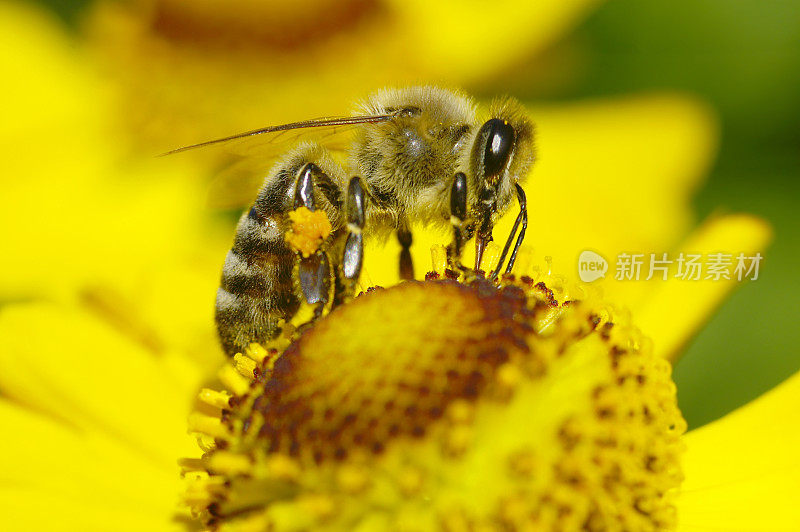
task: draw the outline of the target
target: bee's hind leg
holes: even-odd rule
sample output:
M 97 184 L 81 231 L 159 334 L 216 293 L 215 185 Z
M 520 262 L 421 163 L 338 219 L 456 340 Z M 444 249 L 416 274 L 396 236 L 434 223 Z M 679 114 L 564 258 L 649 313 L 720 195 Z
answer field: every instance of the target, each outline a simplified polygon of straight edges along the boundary
M 363 263 L 363 231 L 365 223 L 366 198 L 364 188 L 360 178 L 356 176 L 351 178 L 348 187 L 346 201 L 346 209 L 348 234 L 345 242 L 341 264 L 341 280 L 345 293 L 345 298 L 351 297 L 355 291 L 355 286 L 358 281 Z
M 330 261 L 326 252 L 321 246 L 312 252 L 298 252 L 299 258 L 297 268 L 297 277 L 302 294 L 305 300 L 313 309 L 313 314 L 310 319 L 312 321 L 320 317 L 332 301 L 334 284 Z M 306 207 L 310 211 L 315 212 L 314 191 L 314 178 L 324 174 L 314 163 L 307 163 L 299 173 L 295 187 L 294 208 Z

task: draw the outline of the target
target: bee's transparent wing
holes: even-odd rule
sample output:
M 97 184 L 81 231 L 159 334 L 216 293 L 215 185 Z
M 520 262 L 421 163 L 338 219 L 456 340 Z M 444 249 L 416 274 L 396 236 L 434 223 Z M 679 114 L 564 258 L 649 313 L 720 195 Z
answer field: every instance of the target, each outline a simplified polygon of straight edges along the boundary
M 396 117 L 398 112 L 384 114 L 341 117 L 326 117 L 262 128 L 174 149 L 160 155 L 172 155 L 201 148 L 220 147 L 226 154 L 228 163 L 222 167 L 210 184 L 208 204 L 212 207 L 221 208 L 241 207 L 252 202 L 275 158 L 282 154 L 294 144 L 300 141 L 313 141 L 332 151 L 344 151 L 348 146 L 353 129 L 361 124 L 376 123 L 388 121 Z
M 267 175 L 271 161 L 252 156 L 250 157 L 236 157 L 228 158 L 226 163 L 215 172 L 208 186 L 206 204 L 210 209 L 236 209 L 249 204 L 254 200 Z

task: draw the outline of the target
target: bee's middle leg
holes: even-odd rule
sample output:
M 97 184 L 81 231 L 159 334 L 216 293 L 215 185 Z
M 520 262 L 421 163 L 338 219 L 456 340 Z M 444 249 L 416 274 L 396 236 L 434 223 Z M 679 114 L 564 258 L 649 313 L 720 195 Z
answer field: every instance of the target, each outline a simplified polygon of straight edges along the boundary
M 450 222 L 453 228 L 453 238 L 450 244 L 447 248 L 447 253 L 448 267 L 455 271 L 465 271 L 467 268 L 461 264 L 461 258 L 465 244 L 472 236 L 474 229 L 466 223 L 467 211 L 467 192 L 466 177 L 464 173 L 459 172 L 455 174 L 453 183 L 451 187 L 450 202 Z
M 366 219 L 366 195 L 361 179 L 357 176 L 353 176 L 349 182 L 345 204 L 346 208 L 348 234 L 344 246 L 341 263 L 341 281 L 344 294 L 341 299 L 348 299 L 355 293 L 355 286 L 358 281 L 363 263 L 363 231 Z

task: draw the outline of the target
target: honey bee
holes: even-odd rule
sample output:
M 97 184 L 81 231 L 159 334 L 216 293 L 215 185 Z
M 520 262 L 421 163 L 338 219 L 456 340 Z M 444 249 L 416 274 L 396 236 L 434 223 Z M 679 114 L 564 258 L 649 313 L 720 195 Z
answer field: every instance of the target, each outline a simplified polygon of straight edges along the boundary
M 233 244 L 226 257 L 216 300 L 216 324 L 223 348 L 229 356 L 242 351 L 252 342 L 264 343 L 279 334 L 282 326 L 303 308 L 310 311 L 309 323 L 353 295 L 363 262 L 364 236 L 396 234 L 401 246 L 399 265 L 401 279 L 413 278 L 411 224 L 416 223 L 452 227 L 452 239 L 446 251 L 449 269 L 467 271 L 460 258 L 466 243 L 474 237 L 476 253 L 474 271 L 478 271 L 495 223 L 517 197 L 520 210 L 496 267 L 488 274 L 492 280 L 500 273 L 511 249 L 506 272 L 510 271 L 527 228 L 526 198 L 520 183 L 526 177 L 534 161 L 534 126 L 521 104 L 512 98 L 497 99 L 490 105 L 487 116 L 479 120 L 473 100 L 459 92 L 432 87 L 409 87 L 377 91 L 359 104 L 351 116 L 321 118 L 259 129 L 179 148 L 168 153 L 255 137 L 283 150 L 290 141 L 297 145 L 277 156 L 250 207 L 239 219 Z M 319 244 L 301 252 L 287 237 L 294 229 L 292 214 L 303 208 L 326 216 L 329 227 Z

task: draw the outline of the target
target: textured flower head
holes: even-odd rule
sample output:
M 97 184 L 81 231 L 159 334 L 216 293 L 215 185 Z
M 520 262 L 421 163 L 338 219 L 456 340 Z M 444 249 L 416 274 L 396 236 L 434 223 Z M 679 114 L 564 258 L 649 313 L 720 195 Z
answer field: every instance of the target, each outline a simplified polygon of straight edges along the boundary
M 388 289 L 374 289 L 332 312 L 287 347 L 255 345 L 235 360 L 240 373 L 222 373 L 233 394 L 203 390 L 204 412 L 193 417 L 193 428 L 204 435 L 204 458 L 186 461 L 190 481 L 187 497 L 196 515 L 213 527 L 249 530 L 333 530 L 588 529 L 661 530 L 675 528 L 674 493 L 681 480 L 678 458 L 685 424 L 678 410 L 668 362 L 654 355 L 649 342 L 623 318 L 581 289 L 568 289 L 556 279 L 506 276 L 498 287 L 484 280 L 407 282 Z

